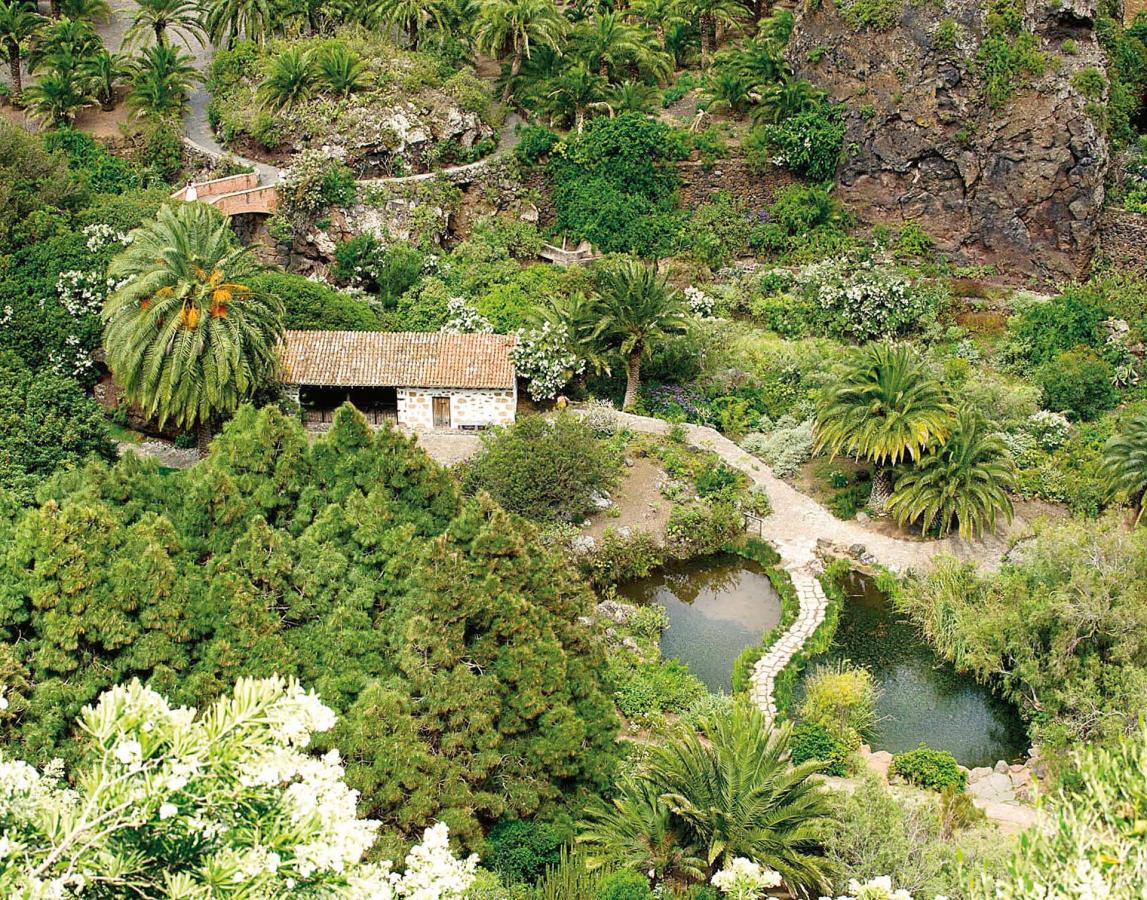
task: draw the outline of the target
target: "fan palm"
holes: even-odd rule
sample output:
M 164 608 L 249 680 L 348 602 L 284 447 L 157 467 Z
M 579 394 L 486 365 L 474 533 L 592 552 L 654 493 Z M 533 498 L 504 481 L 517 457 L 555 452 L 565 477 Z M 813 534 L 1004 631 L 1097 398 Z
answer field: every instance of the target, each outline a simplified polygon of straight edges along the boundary
M 885 466 L 910 458 L 917 461 L 932 444 L 947 440 L 951 432 L 953 411 L 943 388 L 927 371 L 921 359 L 908 346 L 877 343 L 858 350 L 847 363 L 835 381 L 821 394 L 816 413 L 816 449 L 834 455 L 843 452 L 872 461 L 877 467 L 873 485 L 872 507 L 881 509 L 889 494 L 890 475 Z
M 445 26 L 447 12 L 444 0 L 375 0 L 372 9 L 373 18 L 379 24 L 387 28 L 396 28 L 407 36 L 409 47 L 417 47 L 421 33 L 428 29 L 440 29 Z
M 191 57 L 175 48 L 165 45 L 155 45 L 144 50 L 138 58 L 128 98 L 128 105 L 137 115 L 155 118 L 170 118 L 180 114 L 199 75 L 193 65 Z
M 648 777 L 638 776 L 619 783 L 614 798 L 608 802 L 600 800 L 588 806 L 576 841 L 588 849 L 587 864 L 593 870 L 604 864 L 613 864 L 622 868 L 651 874 L 654 880 L 660 882 L 668 878 L 700 880 L 705 878 L 706 862 L 697 856 L 695 848 L 685 845 L 675 827 L 671 810 L 661 799 L 659 787 Z
M 717 45 L 717 27 L 734 26 L 748 14 L 746 8 L 736 0 L 680 0 L 679 5 L 682 14 L 688 21 L 696 22 L 700 33 L 701 45 L 702 66 L 707 68 Z
M 137 8 L 131 25 L 125 33 L 125 41 L 130 44 L 141 43 L 153 37 L 156 44 L 167 44 L 167 33 L 169 29 L 195 38 L 203 46 L 206 37 L 202 23 L 199 0 L 136 0 Z
M 821 102 L 825 96 L 825 92 L 805 80 L 785 77 L 781 81 L 768 85 L 762 90 L 760 103 L 753 111 L 753 120 L 759 124 L 768 124 L 780 122 L 789 117 Z
M 108 297 L 103 313 L 106 360 L 128 400 L 162 423 L 170 420 L 182 427 L 198 427 L 202 444 L 208 436 L 211 422 L 232 412 L 238 404 L 275 378 L 278 362 L 277 345 L 282 333 L 282 307 L 277 298 L 254 290 L 247 281 L 258 270 L 249 251 L 239 246 L 225 218 L 211 206 L 193 202 L 161 207 L 156 219 L 133 232 L 132 243 L 109 265 L 109 277 L 125 282 Z
M 560 13 L 552 0 L 479 0 L 473 24 L 474 47 L 477 51 L 492 56 L 510 56 L 510 73 L 506 83 L 506 99 L 513 81 L 519 74 L 523 61 L 530 58 L 533 46 L 542 45 L 559 51 L 568 26 L 568 20 Z
M 105 50 L 101 50 L 85 60 L 79 68 L 87 88 L 94 96 L 104 111 L 111 110 L 115 103 L 115 91 L 119 83 L 131 70 L 131 66 L 123 56 Z
M 315 71 L 312 54 L 309 50 L 296 47 L 285 50 L 272 57 L 266 68 L 263 81 L 259 87 L 257 96 L 263 105 L 278 110 L 289 108 L 310 98 L 315 84 Z
M 703 735 L 686 728 L 671 742 L 654 750 L 649 771 L 662 797 L 712 871 L 736 857 L 746 857 L 780 873 L 791 888 L 806 892 L 826 892 L 829 866 L 823 855 L 822 834 L 831 817 L 826 791 L 812 777 L 824 764 L 812 760 L 793 767 L 789 761 L 790 725 L 770 729 L 754 704 L 741 700 L 725 715 L 712 717 L 702 725 Z
M 227 47 L 237 40 L 244 39 L 264 44 L 274 31 L 276 9 L 273 0 L 206 0 L 204 8 L 204 26 L 212 42 L 218 46 Z
M 26 0 L 0 0 L 0 46 L 7 57 L 11 79 L 13 100 L 19 101 L 23 88 L 21 65 L 23 49 L 40 31 L 48 21 L 27 4 Z
M 1138 509 L 1136 523 L 1142 521 L 1147 504 L 1147 414 L 1140 414 L 1129 421 L 1120 433 L 1111 438 L 1106 444 L 1100 472 L 1107 488 L 1109 497 L 1126 496 Z
M 1014 509 L 1008 491 L 1015 488 L 1015 470 L 1010 456 L 1000 436 L 989 431 L 983 418 L 974 410 L 962 407 L 957 416 L 950 437 L 943 445 L 921 458 L 917 465 L 898 479 L 895 490 L 888 502 L 887 509 L 901 525 L 911 521 L 920 522 L 922 532 L 927 533 L 935 524 L 943 537 L 956 522 L 961 537 L 968 541 L 987 531 L 993 530 L 1000 514 L 1010 523 Z
M 583 131 L 587 111 L 600 104 L 609 88 L 606 79 L 592 72 L 583 63 L 576 63 L 551 80 L 546 88 L 542 103 L 552 121 L 573 122 L 578 134 Z
M 324 48 L 317 57 L 315 68 L 317 78 L 323 89 L 344 97 L 354 92 L 363 90 L 370 86 L 369 74 L 366 65 L 360 57 L 348 48 L 336 44 Z
M 628 66 L 633 66 L 646 75 L 660 79 L 667 75 L 671 67 L 669 57 L 640 29 L 624 22 L 618 13 L 604 13 L 577 25 L 571 33 L 568 51 L 590 69 L 607 78 L 615 78 L 620 70 Z
M 54 69 L 44 74 L 39 80 L 24 91 L 24 99 L 27 106 L 36 117 L 47 121 L 56 127 L 68 125 L 72 123 L 78 110 L 88 105 L 91 99 L 74 68 Z
M 669 284 L 666 278 L 658 273 L 654 265 L 647 265 L 630 259 L 603 271 L 599 280 L 598 301 L 599 321 L 594 337 L 603 348 L 621 353 L 626 361 L 627 384 L 623 404 L 623 409 L 630 409 L 636 402 L 640 386 L 640 371 L 643 357 L 652 350 L 655 344 L 669 335 L 683 331 L 687 323 L 688 307 L 683 295 Z

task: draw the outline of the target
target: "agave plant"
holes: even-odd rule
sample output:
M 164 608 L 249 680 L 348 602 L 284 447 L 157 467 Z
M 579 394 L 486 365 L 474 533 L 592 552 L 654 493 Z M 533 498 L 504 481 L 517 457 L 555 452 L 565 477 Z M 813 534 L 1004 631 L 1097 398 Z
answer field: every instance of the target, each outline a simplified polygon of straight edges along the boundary
M 1111 438 L 1105 446 L 1101 472 L 1110 498 L 1125 497 L 1138 509 L 1136 523 L 1141 522 L 1147 509 L 1147 414 L 1142 414 L 1133 418 L 1123 427 L 1122 431 Z
M 162 423 L 171 420 L 183 427 L 199 427 L 203 444 L 212 421 L 235 410 L 240 402 L 274 379 L 278 363 L 276 347 L 282 333 L 282 308 L 278 299 L 253 289 L 248 280 L 258 269 L 249 251 L 239 246 L 226 220 L 215 208 L 193 202 L 161 207 L 157 219 L 134 231 L 130 245 L 109 265 L 109 276 L 123 283 L 108 298 L 102 315 L 107 362 L 127 398 Z
M 1008 492 L 1015 489 L 1015 469 L 1010 455 L 999 434 L 990 431 L 984 419 L 974 410 L 964 407 L 957 414 L 952 432 L 944 444 L 921 458 L 915 467 L 899 477 L 886 509 L 902 524 L 919 522 L 922 534 L 937 526 L 940 536 L 946 535 L 955 524 L 961 537 L 970 540 L 994 529 L 1001 516 L 1010 523 L 1013 513 L 1013 506 Z
M 291 48 L 272 57 L 265 70 L 263 82 L 259 87 L 257 95 L 260 102 L 271 109 L 280 110 L 290 108 L 309 99 L 312 95 L 316 80 L 314 63 L 311 51 L 298 48 Z

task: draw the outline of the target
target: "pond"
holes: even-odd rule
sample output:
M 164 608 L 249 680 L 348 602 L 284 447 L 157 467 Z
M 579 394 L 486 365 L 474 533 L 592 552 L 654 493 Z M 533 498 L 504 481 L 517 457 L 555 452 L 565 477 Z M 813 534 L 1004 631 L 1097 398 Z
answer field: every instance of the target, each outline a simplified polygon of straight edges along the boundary
M 666 565 L 651 576 L 619 586 L 619 593 L 628 601 L 639 604 L 658 603 L 666 609 L 670 626 L 662 633 L 661 650 L 665 658 L 678 657 L 712 691 L 730 692 L 733 662 L 744 647 L 759 643 L 764 633 L 773 628 L 780 620 L 780 599 L 761 565 L 734 554 L 717 554 L 709 557 Z
M 969 676 L 961 676 L 919 638 L 911 624 L 898 615 L 870 577 L 854 571 L 846 579 L 845 588 L 848 599 L 841 616 L 833 647 L 825 654 L 810 661 L 801 676 L 806 677 L 820 664 L 845 659 L 871 670 L 882 693 L 876 710 L 881 720 L 872 748 L 896 753 L 914 748 L 923 740 L 930 747 L 951 752 L 966 767 L 993 765 L 997 760 L 1021 761 L 1028 746 L 1026 731 L 1015 709 Z M 797 703 L 803 691 L 798 683 Z

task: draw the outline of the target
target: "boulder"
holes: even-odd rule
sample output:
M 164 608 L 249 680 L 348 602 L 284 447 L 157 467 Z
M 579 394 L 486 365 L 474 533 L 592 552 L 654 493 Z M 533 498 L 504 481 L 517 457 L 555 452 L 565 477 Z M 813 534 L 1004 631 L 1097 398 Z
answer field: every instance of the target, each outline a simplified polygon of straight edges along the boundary
M 994 803 L 1005 803 L 1014 802 L 1016 798 L 1011 779 L 1008 774 L 993 773 L 968 786 L 968 792 L 973 798 Z

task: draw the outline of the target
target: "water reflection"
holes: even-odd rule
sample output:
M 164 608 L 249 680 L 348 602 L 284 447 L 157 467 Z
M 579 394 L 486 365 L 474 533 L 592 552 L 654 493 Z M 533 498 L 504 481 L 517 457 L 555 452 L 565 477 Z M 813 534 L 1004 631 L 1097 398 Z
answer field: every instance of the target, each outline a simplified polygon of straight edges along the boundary
M 650 577 L 621 586 L 618 592 L 628 601 L 641 604 L 658 603 L 666 609 L 670 625 L 662 636 L 661 649 L 665 658 L 678 657 L 712 690 L 730 692 L 733 661 L 745 646 L 759 642 L 764 633 L 776 625 L 780 616 L 780 601 L 763 568 L 754 562 L 732 554 L 718 554 L 706 558 L 668 565 Z

